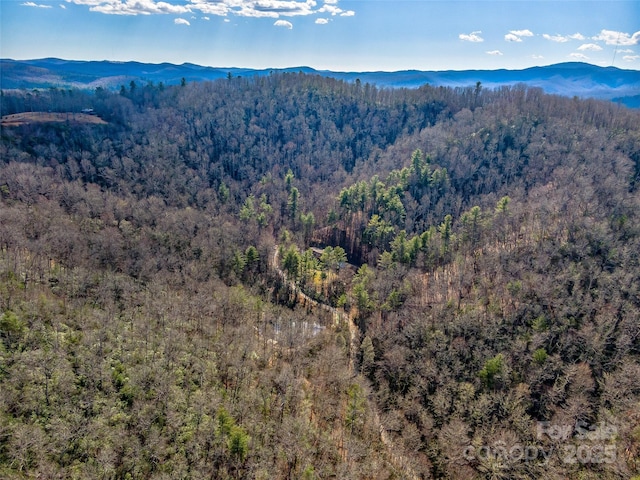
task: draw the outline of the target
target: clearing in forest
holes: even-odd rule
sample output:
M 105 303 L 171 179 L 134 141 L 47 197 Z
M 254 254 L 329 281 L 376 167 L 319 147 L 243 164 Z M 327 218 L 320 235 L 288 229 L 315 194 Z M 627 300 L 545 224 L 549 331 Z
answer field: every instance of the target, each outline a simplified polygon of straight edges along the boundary
M 3 116 L 1 122 L 3 127 L 19 126 L 32 123 L 68 122 L 75 123 L 106 125 L 108 123 L 95 115 L 84 113 L 80 113 L 66 112 L 62 113 L 56 112 L 25 112 Z

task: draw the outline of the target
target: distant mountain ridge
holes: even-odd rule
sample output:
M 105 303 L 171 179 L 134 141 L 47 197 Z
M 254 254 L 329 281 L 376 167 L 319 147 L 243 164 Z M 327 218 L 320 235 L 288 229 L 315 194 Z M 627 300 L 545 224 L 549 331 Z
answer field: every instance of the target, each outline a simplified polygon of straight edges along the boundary
M 499 70 L 429 71 L 410 70 L 391 72 L 378 71 L 368 72 L 338 72 L 302 67 L 278 69 L 223 68 L 202 66 L 189 63 L 178 65 L 169 63 L 153 64 L 134 62 L 94 61 L 78 61 L 46 58 L 31 60 L 0 59 L 0 84 L 2 89 L 39 88 L 69 88 L 92 89 L 99 87 L 115 89 L 132 81 L 146 83 L 150 81 L 156 83 L 162 82 L 168 85 L 179 84 L 183 78 L 189 82 L 214 80 L 231 76 L 244 76 L 267 75 L 273 72 L 301 72 L 320 75 L 352 82 L 358 80 L 381 87 L 400 88 L 416 88 L 427 83 L 436 86 L 466 87 L 475 85 L 478 81 L 488 88 L 522 83 L 541 88 L 548 93 L 570 96 L 588 97 L 619 101 L 630 106 L 640 106 L 640 71 L 622 69 L 615 67 L 601 67 L 585 63 L 572 62 L 515 70 Z

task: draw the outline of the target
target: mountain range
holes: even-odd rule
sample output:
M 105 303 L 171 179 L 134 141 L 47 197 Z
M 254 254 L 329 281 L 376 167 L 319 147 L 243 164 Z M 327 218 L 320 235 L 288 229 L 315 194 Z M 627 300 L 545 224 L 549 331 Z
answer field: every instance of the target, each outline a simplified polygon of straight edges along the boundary
M 515 70 L 500 69 L 496 70 L 431 71 L 409 70 L 390 72 L 381 71 L 365 72 L 337 72 L 306 67 L 294 67 L 282 69 L 262 69 L 207 67 L 188 63 L 177 65 L 168 63 L 154 64 L 135 62 L 91 61 L 80 61 L 47 58 L 30 60 L 0 59 L 0 84 L 3 89 L 38 88 L 68 88 L 91 89 L 98 87 L 116 89 L 131 82 L 178 84 L 184 79 L 188 82 L 208 81 L 233 76 L 268 75 L 273 72 L 300 72 L 325 76 L 352 82 L 358 80 L 381 87 L 398 88 L 416 88 L 425 84 L 436 86 L 465 87 L 474 85 L 479 81 L 486 89 L 522 83 L 530 86 L 542 88 L 546 93 L 617 101 L 632 107 L 640 107 L 640 71 L 622 69 L 615 67 L 601 67 L 585 63 L 572 62 Z

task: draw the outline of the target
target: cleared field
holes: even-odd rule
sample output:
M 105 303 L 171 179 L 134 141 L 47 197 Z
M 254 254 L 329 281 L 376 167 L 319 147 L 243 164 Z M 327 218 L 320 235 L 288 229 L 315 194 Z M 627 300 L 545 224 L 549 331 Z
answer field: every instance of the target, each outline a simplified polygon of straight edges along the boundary
M 21 113 L 3 116 L 1 120 L 1 125 L 7 127 L 18 126 L 33 123 L 69 122 L 73 123 L 96 124 L 104 125 L 108 123 L 97 116 L 83 113 L 73 113 L 69 112 L 65 113 L 49 112 L 25 112 Z

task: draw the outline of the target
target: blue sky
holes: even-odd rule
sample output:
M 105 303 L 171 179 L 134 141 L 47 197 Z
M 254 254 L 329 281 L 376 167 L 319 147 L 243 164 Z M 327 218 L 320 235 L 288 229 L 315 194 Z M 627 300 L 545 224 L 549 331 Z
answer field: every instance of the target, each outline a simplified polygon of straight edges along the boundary
M 352 0 L 0 0 L 0 57 L 18 59 L 53 57 L 80 60 L 104 60 L 183 63 L 188 62 L 209 66 L 267 68 L 303 66 L 340 71 L 446 70 L 520 68 L 571 61 L 583 61 L 598 65 L 640 70 L 640 0 L 630 1 L 607 0 L 603 1 L 512 1 Z

